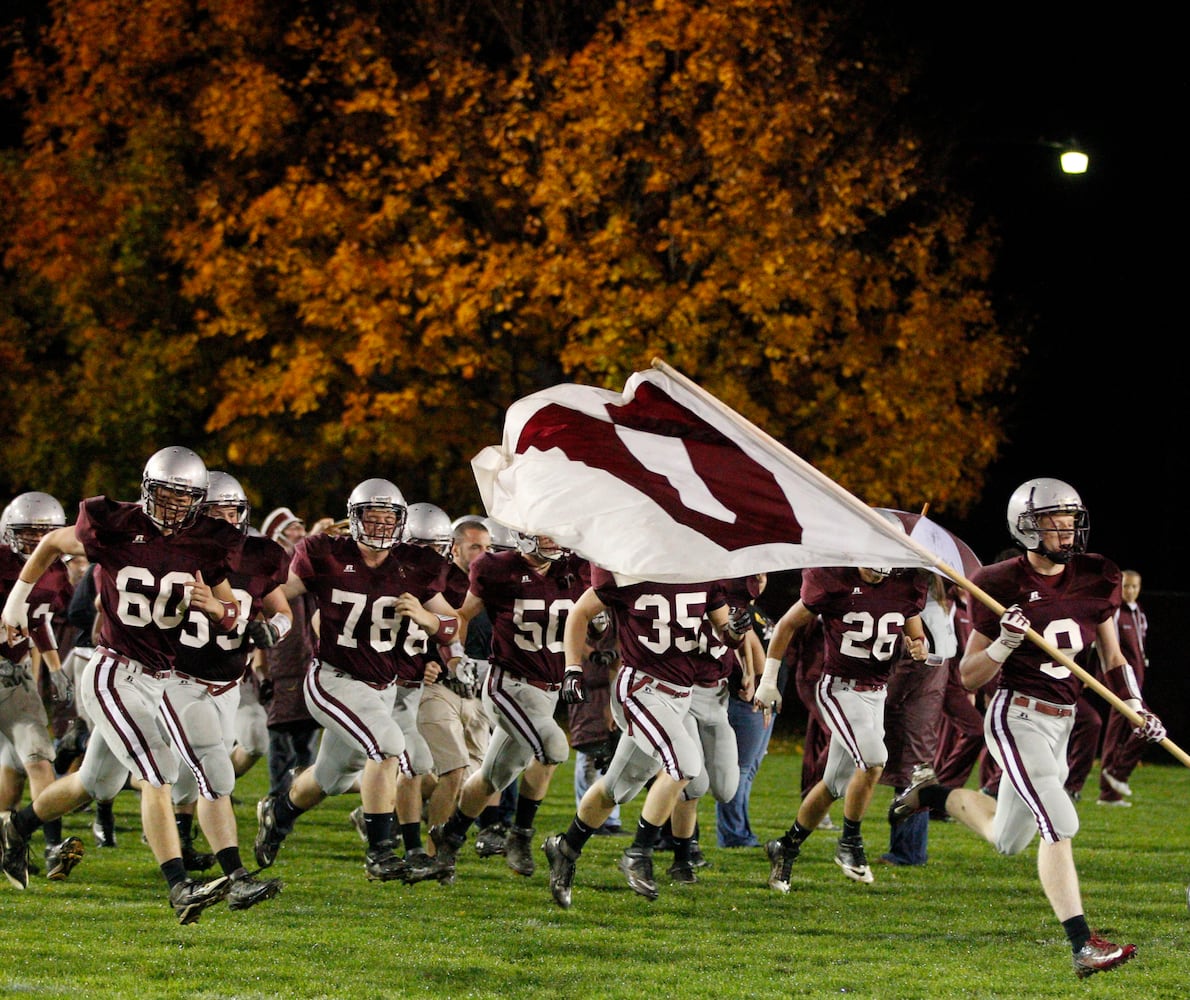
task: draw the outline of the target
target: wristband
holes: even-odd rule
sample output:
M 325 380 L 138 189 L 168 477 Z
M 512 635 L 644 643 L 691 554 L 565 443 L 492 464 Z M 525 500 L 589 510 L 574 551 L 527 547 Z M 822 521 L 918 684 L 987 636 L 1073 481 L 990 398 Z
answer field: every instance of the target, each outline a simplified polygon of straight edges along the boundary
M 4 608 L 6 621 L 15 621 L 20 620 L 25 623 L 24 627 L 28 626 L 28 599 L 35 585 L 27 582 L 18 577 L 11 586 Z
M 221 601 L 220 602 L 223 608 L 223 616 L 215 622 L 215 627 L 224 632 L 230 632 L 235 625 L 239 617 L 239 606 L 237 601 Z
M 1109 690 L 1123 701 L 1134 700 L 1138 702 L 1143 701 L 1132 666 L 1126 663 L 1118 667 L 1105 671 L 1104 676 L 1104 681 Z
M 765 661 L 761 682 L 776 685 L 779 672 L 782 665 L 782 660 L 774 657 L 768 657 Z
M 286 636 L 290 632 L 292 625 L 292 620 L 281 612 L 278 612 L 269 619 L 269 624 L 273 626 L 277 631 L 278 635 L 277 640 L 278 642 Z
M 987 647 L 985 651 L 989 658 L 998 664 L 1002 665 L 1015 650 L 1008 646 L 999 639 L 996 639 Z
M 450 616 L 437 615 L 439 623 L 438 627 L 434 635 L 440 644 L 447 644 L 451 642 L 458 631 L 458 617 Z

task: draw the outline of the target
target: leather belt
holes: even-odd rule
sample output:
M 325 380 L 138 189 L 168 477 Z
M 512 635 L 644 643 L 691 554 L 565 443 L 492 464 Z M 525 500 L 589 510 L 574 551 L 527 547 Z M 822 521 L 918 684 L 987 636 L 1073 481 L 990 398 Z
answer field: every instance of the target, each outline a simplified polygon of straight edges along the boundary
M 116 666 L 157 679 L 166 679 L 173 673 L 169 670 L 157 671 L 150 669 L 138 661 L 132 660 L 128 657 L 106 646 L 97 646 L 96 650 Z
M 727 678 L 726 677 L 713 681 L 706 682 L 700 681 L 695 681 L 697 687 L 709 689 L 716 689 L 723 686 L 727 683 Z
M 860 692 L 875 692 L 883 690 L 888 686 L 883 682 L 870 682 L 854 680 L 849 678 L 835 676 L 838 683 L 847 688 L 853 691 Z
M 176 670 L 171 673 L 175 678 L 204 686 L 212 696 L 219 696 L 237 687 L 239 678 L 228 681 L 215 681 L 201 678 Z
M 1033 710 L 1040 714 L 1058 718 L 1067 718 L 1074 715 L 1074 708 L 1058 706 L 1022 695 L 1016 695 L 1011 700 L 1012 705 Z
M 689 688 L 675 688 L 646 674 L 640 673 L 638 679 L 633 682 L 629 689 L 628 695 L 631 696 L 644 687 L 651 686 L 659 693 L 675 698 L 684 698 L 689 697 L 691 692 Z
M 534 687 L 547 692 L 553 692 L 560 691 L 562 687 L 562 683 L 548 683 L 536 680 L 521 677 L 516 678 L 527 684 Z

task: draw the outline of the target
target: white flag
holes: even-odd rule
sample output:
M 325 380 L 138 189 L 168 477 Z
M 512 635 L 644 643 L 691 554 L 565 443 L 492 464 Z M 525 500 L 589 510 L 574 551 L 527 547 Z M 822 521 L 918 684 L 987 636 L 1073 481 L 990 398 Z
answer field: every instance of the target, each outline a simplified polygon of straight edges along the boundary
M 936 558 L 855 497 L 679 374 L 665 367 L 631 375 L 622 393 L 578 384 L 561 384 L 516 401 L 507 412 L 502 445 L 485 448 L 471 462 L 488 515 L 516 530 L 547 536 L 622 577 L 663 582 L 694 582 L 805 566 L 932 566 Z

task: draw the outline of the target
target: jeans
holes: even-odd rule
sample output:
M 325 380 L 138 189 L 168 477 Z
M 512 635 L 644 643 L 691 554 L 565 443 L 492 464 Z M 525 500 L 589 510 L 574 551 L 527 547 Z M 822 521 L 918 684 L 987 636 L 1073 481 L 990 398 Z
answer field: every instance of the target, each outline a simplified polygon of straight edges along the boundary
M 728 706 L 728 718 L 737 738 L 740 775 L 739 785 L 733 799 L 716 805 L 717 828 L 717 841 L 719 847 L 758 847 L 760 842 L 751 828 L 748 813 L 750 790 L 768 746 L 773 730 L 772 722 L 766 729 L 764 722 L 764 713 L 754 712 L 751 704 L 732 694 Z
M 586 791 L 601 776 L 594 768 L 593 760 L 589 755 L 580 751 L 575 751 L 574 789 L 575 787 L 576 809 Z M 616 804 L 605 823 L 606 826 L 615 827 L 621 826 L 620 811 L 620 805 Z
M 311 719 L 307 728 L 295 723 L 288 725 L 285 729 L 269 728 L 268 764 L 270 779 L 269 795 L 277 795 L 287 791 L 292 780 L 289 771 L 311 766 L 316 755 L 321 727 Z

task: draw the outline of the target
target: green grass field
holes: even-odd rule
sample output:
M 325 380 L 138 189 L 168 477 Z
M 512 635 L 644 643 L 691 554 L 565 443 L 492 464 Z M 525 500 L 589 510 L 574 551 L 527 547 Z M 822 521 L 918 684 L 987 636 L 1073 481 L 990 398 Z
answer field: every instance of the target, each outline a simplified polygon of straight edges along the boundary
M 1190 770 L 1174 763 L 1147 764 L 1133 776 L 1134 809 L 1097 808 L 1089 782 L 1075 850 L 1091 927 L 1138 945 L 1138 956 L 1124 968 L 1080 982 L 1071 971 L 1069 948 L 1035 878 L 1036 843 L 1018 858 L 1004 858 L 956 824 L 931 824 L 929 865 L 919 868 L 874 867 L 877 881 L 867 886 L 847 881 L 832 861 L 835 834 L 816 832 L 803 849 L 788 896 L 766 888 L 768 866 L 761 849 L 715 848 L 713 805 L 704 803 L 702 841 L 711 865 L 696 886 L 671 886 L 663 878 L 669 855 L 657 854 L 662 896 L 652 904 L 628 890 L 614 864 L 626 838 L 594 838 L 579 863 L 572 910 L 562 911 L 550 898 L 543 855 L 532 879 L 514 875 L 500 858 L 480 859 L 465 846 L 454 886 L 368 883 L 362 873 L 362 845 L 346 819 L 357 797 L 335 798 L 303 817 L 272 870 L 287 883 L 280 897 L 243 913 L 212 907 L 195 926 L 179 927 L 166 903 L 164 883 L 140 837 L 136 795 L 126 792 L 117 799 L 118 848 L 93 849 L 89 814 L 66 817 L 66 831 L 83 837 L 88 854 L 66 883 L 34 878 L 24 893 L 0 885 L 0 995 L 59 997 L 609 998 L 930 997 L 1029 998 L 1056 996 L 1183 998 L 1190 996 L 1190 918 L 1186 895 L 1190 874 Z M 753 824 L 763 840 L 785 830 L 795 810 L 800 757 L 785 746 L 773 749 L 762 767 L 753 795 Z M 566 825 L 574 810 L 570 767 L 564 766 L 539 817 L 536 842 Z M 241 838 L 249 861 L 255 829 L 254 804 L 268 781 L 262 763 L 240 782 Z M 880 787 L 864 827 L 870 859 L 887 846 L 889 789 Z M 640 799 L 624 807 L 624 820 L 635 823 Z

